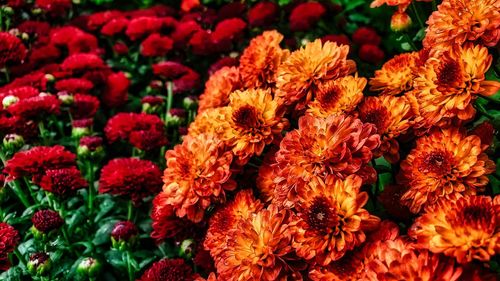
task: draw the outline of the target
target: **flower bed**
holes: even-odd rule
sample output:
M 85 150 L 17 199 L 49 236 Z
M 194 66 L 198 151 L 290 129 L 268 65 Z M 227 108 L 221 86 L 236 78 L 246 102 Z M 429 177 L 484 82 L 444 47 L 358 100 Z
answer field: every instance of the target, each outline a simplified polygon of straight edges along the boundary
M 500 233 L 500 152 L 497 132 L 500 127 L 500 65 L 498 43 L 500 36 L 500 4 L 499 0 L 389 1 L 261 1 L 254 3 L 181 1 L 167 5 L 143 1 L 10 0 L 0 8 L 0 98 L 3 107 L 0 112 L 1 159 L 3 172 L 0 176 L 0 280 L 484 280 L 496 280 L 499 273 Z

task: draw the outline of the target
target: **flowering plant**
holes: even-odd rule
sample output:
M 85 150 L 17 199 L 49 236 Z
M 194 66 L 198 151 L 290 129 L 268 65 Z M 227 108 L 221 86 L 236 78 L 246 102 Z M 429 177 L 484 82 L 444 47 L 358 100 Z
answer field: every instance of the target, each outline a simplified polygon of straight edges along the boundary
M 262 1 L 254 3 L 186 0 L 167 5 L 144 1 L 119 5 L 120 1 L 10 0 L 0 7 L 0 101 L 1 168 L 0 179 L 0 280 L 404 280 L 495 280 L 500 272 L 500 166 L 497 131 L 500 127 L 500 65 L 498 43 L 500 39 L 500 0 L 387 1 Z

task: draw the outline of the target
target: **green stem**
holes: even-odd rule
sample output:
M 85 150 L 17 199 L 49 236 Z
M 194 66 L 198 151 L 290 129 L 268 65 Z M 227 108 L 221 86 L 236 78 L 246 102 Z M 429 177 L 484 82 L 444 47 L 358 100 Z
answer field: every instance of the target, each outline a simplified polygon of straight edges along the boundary
M 25 177 L 23 177 L 24 182 L 27 187 L 30 194 L 30 195 L 35 203 L 35 204 L 39 204 L 40 203 L 37 198 L 37 194 L 35 193 L 34 192 L 31 186 L 32 186 L 28 179 Z
M 415 44 L 414 44 L 412 40 L 408 34 L 409 33 L 404 33 L 404 35 L 403 35 L 408 43 L 412 48 L 413 51 L 417 51 L 418 49 Z
M 20 263 L 25 267 L 26 267 L 26 259 L 24 257 L 17 248 L 15 250 L 14 248 L 14 253 L 19 260 Z
M 47 134 L 47 130 L 45 128 L 43 121 L 40 121 L 38 125 L 39 127 L 40 135 L 42 139 L 42 143 L 45 145 L 48 145 Z
M 18 180 L 14 180 L 14 181 L 8 183 L 16 195 L 20 200 L 24 206 L 24 207 L 29 208 L 31 204 L 30 203 L 28 197 L 26 196 L 19 183 Z
M 413 12 L 414 13 L 421 28 L 425 28 L 425 27 L 424 23 L 420 17 L 420 14 L 415 3 L 413 1 L 411 5 L 410 5 Z
M 131 221 L 133 213 L 133 205 L 131 199 L 128 203 L 127 214 L 127 220 L 130 221 Z
M 134 276 L 135 274 L 133 269 L 131 265 L 130 259 L 130 253 L 128 250 L 126 253 L 126 257 L 127 269 L 129 281 L 134 281 Z
M 437 5 L 436 0 L 433 0 L 432 3 L 433 11 L 436 11 L 437 9 Z
M 167 98 L 166 113 L 166 117 L 170 111 L 172 107 L 173 101 L 173 85 L 171 81 L 168 81 L 167 84 Z
M 95 193 L 94 180 L 94 171 L 92 163 L 92 161 L 87 160 L 86 167 L 87 165 L 87 175 L 89 183 L 88 204 L 87 203 L 88 209 L 88 215 L 90 219 L 91 217 L 93 212 L 94 204 Z

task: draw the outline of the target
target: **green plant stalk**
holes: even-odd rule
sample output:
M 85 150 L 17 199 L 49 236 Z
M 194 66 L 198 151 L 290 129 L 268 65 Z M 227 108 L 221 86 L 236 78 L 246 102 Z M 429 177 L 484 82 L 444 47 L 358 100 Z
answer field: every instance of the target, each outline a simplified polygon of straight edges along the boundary
M 173 86 L 171 81 L 168 81 L 167 84 L 167 97 L 166 114 L 165 119 L 166 119 L 172 107 L 173 101 Z
M 129 281 L 134 281 L 134 277 L 135 273 L 133 269 L 132 268 L 130 261 L 130 252 L 128 251 L 126 251 L 126 258 L 127 270 Z
M 131 200 L 129 200 L 127 210 L 127 220 L 130 221 L 131 221 L 133 213 L 133 205 Z
M 404 35 L 403 35 L 408 43 L 412 48 L 413 51 L 417 51 L 418 49 L 408 34 L 409 33 L 404 33 Z
M 87 159 L 86 163 L 88 182 L 89 180 L 89 189 L 87 206 L 88 208 L 88 215 L 89 219 L 92 217 L 93 213 L 95 195 L 94 176 L 94 171 L 92 161 L 88 160 Z
M 29 181 L 26 177 L 23 177 L 24 182 L 27 187 L 30 194 L 30 195 L 35 203 L 35 204 L 39 204 L 40 203 L 37 198 L 37 195 L 36 195 L 31 187 L 32 186 Z
M 44 145 L 48 145 L 47 133 L 47 129 L 46 131 L 43 121 L 40 121 L 38 125 L 40 133 L 41 139 L 42 137 L 42 142 Z
M 420 15 L 415 3 L 413 2 L 412 1 L 411 5 L 410 5 L 413 12 L 414 13 L 421 28 L 425 28 L 425 24 L 424 23 L 420 17 Z
M 14 250 L 14 253 L 19 260 L 20 262 L 23 266 L 24 267 L 26 267 L 26 259 L 24 257 L 16 247 Z
M 19 199 L 26 208 L 29 208 L 31 204 L 30 203 L 28 198 L 25 194 L 25 193 L 22 189 L 18 180 L 14 180 L 14 181 L 9 182 L 9 185 Z

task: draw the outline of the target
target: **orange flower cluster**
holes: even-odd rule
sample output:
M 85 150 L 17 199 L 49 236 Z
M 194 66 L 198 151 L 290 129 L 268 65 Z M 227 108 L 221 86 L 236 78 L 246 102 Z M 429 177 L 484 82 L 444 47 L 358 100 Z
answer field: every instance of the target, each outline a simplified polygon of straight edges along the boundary
M 500 252 L 500 196 L 493 198 L 481 194 L 488 190 L 488 176 L 495 171 L 495 164 L 487 155 L 493 136 L 492 126 L 482 125 L 470 131 L 468 123 L 476 117 L 474 102 L 480 96 L 490 96 L 500 89 L 500 82 L 486 81 L 485 74 L 493 62 L 487 48 L 494 40 L 495 12 L 484 12 L 478 3 L 493 6 L 499 1 L 472 0 L 471 12 L 486 16 L 480 30 L 471 29 L 467 17 L 457 18 L 461 1 L 445 0 L 431 18 L 424 49 L 396 56 L 383 65 L 370 80 L 358 75 L 354 61 L 348 59 L 349 46 L 315 40 L 292 52 L 279 47 L 283 36 L 276 31 L 267 31 L 252 40 L 240 59 L 240 66 L 222 68 L 211 76 L 200 99 L 199 114 L 190 126 L 182 144 L 167 152 L 163 191 L 154 202 L 153 226 L 156 240 L 160 240 L 172 234 L 174 222 L 210 222 L 202 244 L 213 260 L 215 267 L 208 280 L 479 280 L 489 276 L 486 270 L 471 261 L 486 262 Z M 398 224 L 378 219 L 377 199 L 387 208 L 407 211 L 399 216 L 410 229 L 407 235 L 400 233 Z M 379 162 L 385 163 L 385 173 L 397 174 L 390 185 L 380 187 Z M 382 4 L 399 5 L 402 13 L 412 1 L 374 1 L 374 7 Z M 437 30 L 450 30 L 446 39 Z M 452 30 L 443 25 L 459 25 Z M 465 35 L 459 33 L 463 30 L 473 30 Z M 385 188 L 382 195 L 377 198 L 377 192 Z

